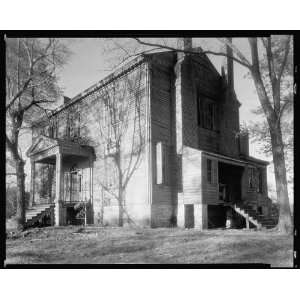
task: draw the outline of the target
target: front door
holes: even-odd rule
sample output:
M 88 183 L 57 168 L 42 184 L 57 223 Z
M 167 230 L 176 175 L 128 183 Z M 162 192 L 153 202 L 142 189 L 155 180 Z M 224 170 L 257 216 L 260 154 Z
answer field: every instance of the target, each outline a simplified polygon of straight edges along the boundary
M 80 201 L 81 187 L 81 176 L 79 172 L 77 171 L 73 171 L 75 172 L 71 172 L 70 189 L 70 202 L 78 202 Z
M 64 196 L 65 202 L 70 202 L 72 203 L 81 201 L 81 192 L 82 178 L 81 173 L 79 170 L 72 168 L 70 171 L 65 173 L 64 180 L 64 192 L 65 190 Z

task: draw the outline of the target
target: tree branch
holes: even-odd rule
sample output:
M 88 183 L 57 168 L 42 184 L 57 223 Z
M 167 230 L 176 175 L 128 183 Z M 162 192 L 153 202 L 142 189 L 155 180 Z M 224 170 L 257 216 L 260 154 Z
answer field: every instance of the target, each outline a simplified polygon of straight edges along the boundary
M 246 59 L 243 61 L 236 58 L 237 57 L 227 55 L 227 53 L 218 52 L 207 50 L 202 50 L 201 52 L 186 50 L 176 48 L 156 43 L 145 42 L 141 40 L 138 38 L 132 38 L 134 39 L 139 43 L 143 45 L 156 47 L 173 51 L 180 52 L 188 54 L 194 54 L 198 55 L 205 54 L 210 54 L 220 56 L 228 57 L 235 61 L 236 62 L 244 66 L 249 69 L 251 68 L 251 66 Z M 232 46 L 232 44 L 231 43 L 231 47 L 233 47 L 233 51 L 235 52 L 237 48 Z
M 284 69 L 286 65 L 289 52 L 290 48 L 290 42 L 291 36 L 288 36 L 285 44 L 285 51 L 283 60 L 278 74 L 278 81 L 280 82 Z
M 276 120 L 275 113 L 271 104 L 264 85 L 262 79 L 259 66 L 258 48 L 257 45 L 257 38 L 250 38 L 248 39 L 251 51 L 252 63 L 251 73 L 254 80 L 254 81 L 259 98 L 261 104 L 267 118 L 269 120 L 275 121 Z

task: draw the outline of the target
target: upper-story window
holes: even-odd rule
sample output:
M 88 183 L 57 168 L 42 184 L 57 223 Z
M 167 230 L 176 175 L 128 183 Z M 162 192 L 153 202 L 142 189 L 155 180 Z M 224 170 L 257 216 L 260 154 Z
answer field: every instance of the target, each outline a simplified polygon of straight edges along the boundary
M 51 120 L 49 125 L 48 132 L 48 136 L 51 138 L 57 138 L 58 136 L 58 122 L 56 118 L 55 118 Z
M 197 98 L 197 122 L 200 127 L 211 130 L 218 130 L 218 120 L 217 107 L 216 103 L 212 100 L 208 98 L 198 95 Z
M 215 105 L 212 103 L 205 103 L 204 110 L 204 118 L 203 127 L 207 129 L 213 130 L 215 126 L 214 122 L 215 120 L 214 115 Z
M 249 167 L 248 172 L 248 189 L 251 190 L 255 189 L 255 169 L 253 167 Z
M 68 114 L 67 121 L 66 133 L 67 137 L 71 138 L 75 138 L 80 136 L 80 112 L 78 111 L 74 113 L 71 112 Z

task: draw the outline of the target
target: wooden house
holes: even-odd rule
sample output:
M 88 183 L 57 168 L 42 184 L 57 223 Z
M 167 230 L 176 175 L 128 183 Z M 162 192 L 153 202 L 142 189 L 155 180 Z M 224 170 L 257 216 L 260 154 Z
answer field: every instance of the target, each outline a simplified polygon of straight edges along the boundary
M 105 109 L 105 90 L 109 87 L 122 86 L 125 77 L 139 75 L 140 81 L 133 94 L 140 97 L 139 119 L 143 134 L 143 146 L 138 164 L 127 184 L 122 205 L 124 209 L 124 223 L 131 222 L 153 227 L 163 227 L 174 226 L 202 229 L 224 227 L 229 220 L 235 227 L 254 226 L 259 228 L 263 226 L 268 227 L 275 225 L 274 208 L 268 197 L 266 162 L 249 156 L 248 134 L 240 131 L 239 109 L 240 105 L 234 91 L 232 59 L 228 59 L 227 74 L 223 71 L 220 75 L 206 55 L 201 54 L 201 48 L 192 48 L 191 39 L 182 39 L 182 47 L 197 53 L 192 54 L 170 51 L 141 55 L 72 99 L 66 98 L 64 104 L 51 113 L 50 120 L 43 118 L 37 122 L 33 131 L 33 142 L 27 153 L 32 165 L 31 186 L 31 206 L 26 214 L 28 224 L 32 224 L 39 219 L 47 216 L 51 224 L 62 225 L 73 224 L 81 221 L 90 224 L 113 225 L 117 224 L 120 205 L 107 186 L 111 185 L 114 190 L 118 185 L 118 179 L 109 159 L 110 144 L 100 135 L 101 125 L 106 120 L 102 113 Z M 132 139 L 130 128 L 134 126 L 134 121 L 123 126 L 129 130 L 123 139 L 124 146 L 122 157 L 130 156 L 131 147 L 126 147 Z M 74 217 L 77 207 L 84 207 L 83 220 Z M 134 104 L 137 99 L 129 96 L 123 96 L 123 100 Z M 103 181 L 111 181 L 110 185 L 103 186 Z M 131 109 L 130 116 L 137 110 Z

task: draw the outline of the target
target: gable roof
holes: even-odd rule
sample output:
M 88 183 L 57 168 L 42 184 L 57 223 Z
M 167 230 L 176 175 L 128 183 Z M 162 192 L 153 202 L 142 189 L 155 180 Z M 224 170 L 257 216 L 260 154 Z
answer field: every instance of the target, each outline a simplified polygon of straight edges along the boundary
M 41 135 L 29 148 L 26 152 L 26 156 L 29 157 L 35 154 L 45 150 L 59 145 L 58 141 L 57 139 L 53 139 L 43 135 Z

